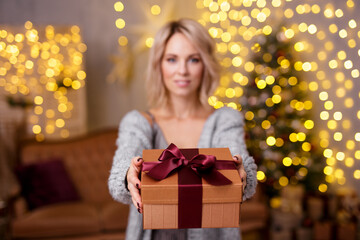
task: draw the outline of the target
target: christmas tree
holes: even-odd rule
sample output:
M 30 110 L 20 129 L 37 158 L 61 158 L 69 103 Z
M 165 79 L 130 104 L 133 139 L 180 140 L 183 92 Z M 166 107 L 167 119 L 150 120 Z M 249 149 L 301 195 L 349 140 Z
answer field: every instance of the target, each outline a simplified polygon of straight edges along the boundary
M 249 152 L 255 159 L 259 167 L 258 178 L 264 185 L 265 193 L 270 197 L 278 195 L 280 189 L 290 184 L 304 184 L 306 191 L 312 191 L 316 192 L 319 185 L 323 180 L 322 170 L 325 161 L 314 137 L 314 123 L 311 112 L 313 105 L 307 91 L 307 82 L 301 79 L 300 61 L 296 61 L 292 41 L 284 35 L 286 28 L 282 27 L 268 35 L 261 35 L 252 49 L 254 53 L 252 61 L 255 67 L 253 71 L 249 73 L 249 81 L 244 90 L 244 97 L 240 100 L 245 116 L 247 136 L 246 140 Z

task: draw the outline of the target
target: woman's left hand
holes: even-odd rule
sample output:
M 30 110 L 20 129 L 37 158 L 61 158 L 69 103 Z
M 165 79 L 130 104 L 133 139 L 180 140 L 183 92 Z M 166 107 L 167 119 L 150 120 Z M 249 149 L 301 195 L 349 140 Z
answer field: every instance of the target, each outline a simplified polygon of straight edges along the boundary
M 240 155 L 237 155 L 233 156 L 233 158 L 235 162 L 237 168 L 241 179 L 243 184 L 243 189 L 244 191 L 246 186 L 247 182 L 246 184 L 246 179 L 247 175 L 245 170 L 244 168 L 243 161 Z

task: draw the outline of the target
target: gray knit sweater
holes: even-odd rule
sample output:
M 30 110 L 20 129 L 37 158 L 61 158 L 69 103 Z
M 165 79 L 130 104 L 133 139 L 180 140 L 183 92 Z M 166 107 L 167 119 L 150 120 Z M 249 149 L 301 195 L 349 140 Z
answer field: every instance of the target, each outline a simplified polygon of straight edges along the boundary
M 142 155 L 142 149 L 154 149 L 154 130 L 147 120 L 140 112 L 133 110 L 125 115 L 120 124 L 118 138 L 116 142 L 118 148 L 113 159 L 113 163 L 108 182 L 109 191 L 113 198 L 120 202 L 131 205 L 127 230 L 126 235 L 126 239 L 133 240 L 151 240 L 151 230 L 142 230 L 142 215 L 138 213 L 136 208 L 132 205 L 130 193 L 126 190 L 124 181 L 127 170 L 133 157 Z M 245 146 L 243 125 L 244 121 L 242 115 L 237 111 L 231 108 L 224 107 L 215 111 L 210 115 L 206 121 L 198 143 L 198 148 L 213 148 L 228 147 L 233 155 L 239 154 L 242 157 L 245 170 L 247 174 L 247 184 L 243 196 L 244 201 L 254 194 L 257 183 L 256 174 L 257 167 L 252 157 L 249 156 Z M 187 238 L 197 240 L 234 239 L 240 239 L 240 233 L 238 228 L 223 228 L 221 229 L 188 229 Z M 166 148 L 166 145 L 161 148 Z

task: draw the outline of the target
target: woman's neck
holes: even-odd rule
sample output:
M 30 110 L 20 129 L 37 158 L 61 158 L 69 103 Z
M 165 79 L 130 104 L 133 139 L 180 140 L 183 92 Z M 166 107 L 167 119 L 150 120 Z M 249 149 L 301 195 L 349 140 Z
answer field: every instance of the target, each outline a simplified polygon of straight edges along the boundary
M 173 117 L 179 120 L 188 119 L 186 118 L 201 116 L 206 112 L 207 112 L 207 109 L 203 106 L 202 105 L 197 97 L 182 97 L 172 96 L 167 100 L 169 100 L 168 104 L 163 107 L 161 107 L 158 109 L 162 114 L 163 115 L 167 117 Z

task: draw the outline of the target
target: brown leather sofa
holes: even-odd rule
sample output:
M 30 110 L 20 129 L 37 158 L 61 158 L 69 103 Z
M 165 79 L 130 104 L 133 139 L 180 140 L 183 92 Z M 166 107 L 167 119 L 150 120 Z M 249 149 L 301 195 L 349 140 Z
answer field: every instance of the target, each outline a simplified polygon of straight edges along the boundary
M 55 158 L 62 159 L 68 174 L 74 185 L 78 193 L 80 201 L 69 201 L 47 205 L 30 210 L 28 208 L 24 198 L 19 198 L 14 205 L 15 214 L 10 226 L 11 228 L 11 235 L 13 239 L 28 239 L 28 238 L 39 239 L 124 239 L 128 213 L 128 206 L 114 201 L 108 193 L 107 181 L 112 162 L 112 159 L 116 148 L 115 143 L 117 135 L 117 130 L 103 131 L 83 137 L 59 142 L 45 142 L 41 143 L 33 142 L 27 142 L 22 146 L 20 156 L 21 164 L 30 164 L 42 161 L 50 160 Z
M 63 161 L 65 168 L 79 195 L 79 201 L 68 201 L 50 204 L 30 210 L 25 199 L 21 196 L 16 199 L 14 206 L 14 214 L 10 226 L 12 239 L 50 239 L 97 240 L 124 239 L 128 213 L 128 206 L 114 201 L 108 193 L 107 181 L 116 147 L 115 142 L 117 135 L 117 129 L 112 129 L 74 139 L 57 142 L 26 142 L 21 149 L 20 164 L 32 164 L 57 158 Z M 255 198 L 244 203 L 241 208 L 241 227 L 243 234 L 251 232 L 257 232 L 265 227 L 267 219 L 267 209 L 257 194 Z

